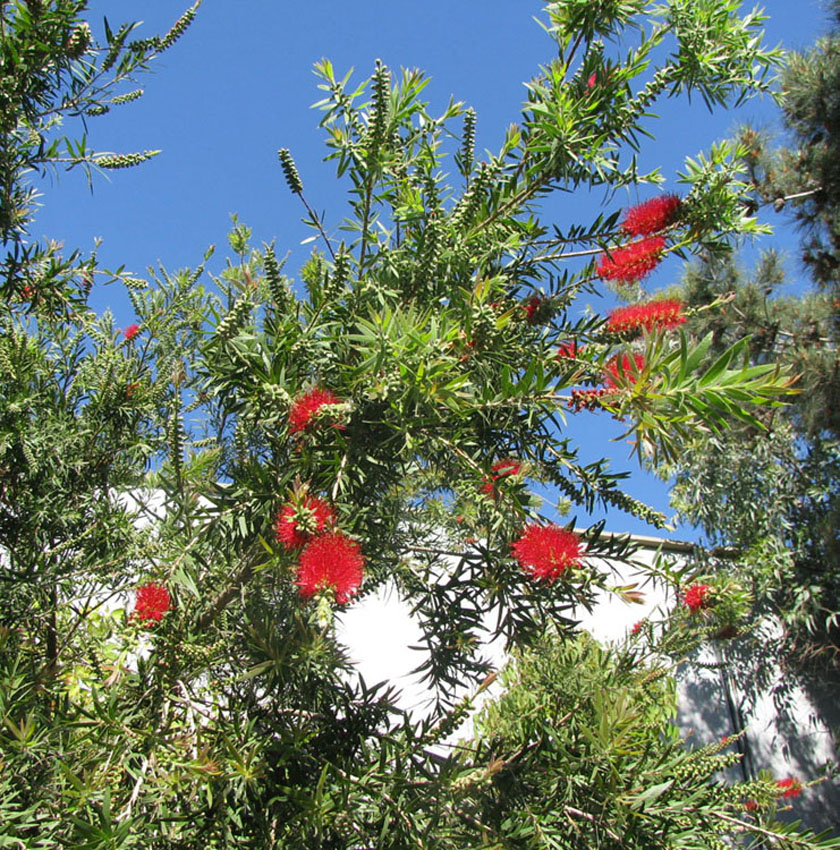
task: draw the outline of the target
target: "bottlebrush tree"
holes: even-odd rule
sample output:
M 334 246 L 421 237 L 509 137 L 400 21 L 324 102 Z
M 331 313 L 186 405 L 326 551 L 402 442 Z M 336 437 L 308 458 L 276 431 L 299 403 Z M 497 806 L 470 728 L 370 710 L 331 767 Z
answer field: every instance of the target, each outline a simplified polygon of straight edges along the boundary
M 779 55 L 762 47 L 759 16 L 737 17 L 737 3 L 679 0 L 660 5 L 561 0 L 544 9 L 553 58 L 530 81 L 524 112 L 497 154 L 475 160 L 475 112 L 454 103 L 435 116 L 423 100 L 424 75 L 377 65 L 367 85 L 352 85 L 324 60 L 317 65 L 328 154 L 350 195 L 342 242 L 333 237 L 335 222 L 315 214 L 289 148 L 279 150 L 279 164 L 320 242 L 292 284 L 274 246 L 252 247 L 247 227 L 237 222 L 229 239 L 235 258 L 218 278 L 207 279 L 203 267 L 128 286 L 137 321 L 121 332 L 88 309 L 84 290 L 56 280 L 17 277 L 6 309 L 3 467 L 24 470 L 3 487 L 3 539 L 16 604 L 4 606 L 2 691 L 4 717 L 0 839 L 11 846 L 153 847 L 498 847 L 589 846 L 688 847 L 724 846 L 730 834 L 774 832 L 756 825 L 742 799 L 766 806 L 778 791 L 773 782 L 732 789 L 708 786 L 717 753 L 691 754 L 664 729 L 647 685 L 665 675 L 639 655 L 637 673 L 581 651 L 593 674 L 570 679 L 582 692 L 552 724 L 576 723 L 598 758 L 541 747 L 544 726 L 515 730 L 491 711 L 473 742 L 445 757 L 433 746 L 455 733 L 489 674 L 480 642 L 499 636 L 524 659 L 574 653 L 576 612 L 614 584 L 601 559 L 628 557 L 629 546 L 592 528 L 581 535 L 540 504 L 537 487 L 587 509 L 598 503 L 661 523 L 658 513 L 623 493 L 604 462 L 583 466 L 563 429 L 567 417 L 604 411 L 623 420 L 638 453 L 672 457 L 682 436 L 738 418 L 757 423 L 751 406 L 779 403 L 791 379 L 772 364 L 748 365 L 738 344 L 701 371 L 710 342 L 684 335 L 680 305 L 663 302 L 619 317 L 575 316 L 578 299 L 608 281 L 633 286 L 668 253 L 725 249 L 729 235 L 758 230 L 742 207 L 737 145 L 721 145 L 687 166 L 682 197 L 656 195 L 657 175 L 639 173 L 632 155 L 659 98 L 691 94 L 723 107 L 762 90 Z M 334 613 L 386 583 L 413 607 L 427 652 L 422 668 L 436 702 L 431 717 L 419 722 L 397 711 L 392 690 L 355 676 L 334 629 Z M 648 185 L 653 200 L 628 213 L 615 202 L 592 222 L 543 223 L 539 201 L 554 191 Z M 96 464 L 76 446 L 81 477 L 70 480 L 50 453 L 57 436 L 76 432 L 111 448 Z M 556 791 L 545 771 L 571 770 L 575 786 L 597 761 L 597 781 L 559 807 L 532 802 Z M 162 493 L 153 530 L 137 531 L 119 491 L 131 486 L 135 502 Z M 677 651 L 691 639 L 691 620 L 682 610 L 657 639 L 661 652 Z M 596 711 L 604 683 L 626 689 L 628 710 Z M 629 745 L 647 754 L 635 762 L 608 736 L 633 719 Z M 34 535 L 74 493 L 72 521 L 50 525 L 49 540 Z M 134 607 L 107 609 L 102 593 L 127 593 Z M 16 21 L 53 4 L 15 4 Z M 36 478 L 48 496 L 30 507 Z M 476 799 L 477 786 L 492 793 L 492 807 Z M 52 309 L 73 291 L 73 311 Z M 555 686 L 542 682 L 532 693 L 541 700 Z M 801 846 L 832 846 L 802 833 Z

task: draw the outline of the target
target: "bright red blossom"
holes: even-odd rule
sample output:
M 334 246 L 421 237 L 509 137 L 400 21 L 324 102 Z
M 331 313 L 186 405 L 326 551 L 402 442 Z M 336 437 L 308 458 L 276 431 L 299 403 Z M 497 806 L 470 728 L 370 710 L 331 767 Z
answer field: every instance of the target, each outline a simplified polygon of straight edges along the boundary
M 533 295 L 521 303 L 526 315 L 526 320 L 530 323 L 535 322 L 535 317 L 543 303 L 543 299 L 537 295 Z
M 131 324 L 123 331 L 123 335 L 127 341 L 131 341 L 140 331 L 140 326 L 136 324 Z
M 760 807 L 757 801 L 753 799 L 749 799 L 744 802 L 744 809 L 747 811 L 755 811 Z
M 319 498 L 313 497 L 306 497 L 298 504 L 286 504 L 278 513 L 275 520 L 275 531 L 278 542 L 282 543 L 286 549 L 296 549 L 302 547 L 327 526 L 335 523 L 335 514 L 331 506 Z
M 665 246 L 665 239 L 661 236 L 651 236 L 646 238 L 612 250 L 609 254 L 602 255 L 598 262 L 596 269 L 598 276 L 605 280 L 611 280 L 621 284 L 627 284 L 640 280 L 648 275 L 659 263 Z
M 707 606 L 709 594 L 711 589 L 709 585 L 701 584 L 694 584 L 687 588 L 684 594 L 684 600 L 685 604 L 690 610 L 693 613 Z
M 134 616 L 150 625 L 154 622 L 159 622 L 163 616 L 170 608 L 171 599 L 168 589 L 164 586 L 155 582 L 149 582 L 137 588 L 135 605 Z
M 347 536 L 339 532 L 327 532 L 311 540 L 303 549 L 299 558 L 296 582 L 303 597 L 308 598 L 323 590 L 333 588 L 337 603 L 344 604 L 359 589 L 363 577 L 364 557 L 358 544 Z
M 516 459 L 506 458 L 495 463 L 491 468 L 491 477 L 485 477 L 481 487 L 481 492 L 488 495 L 494 495 L 496 492 L 495 482 L 505 477 L 518 475 L 521 470 L 521 465 Z
M 631 356 L 626 353 L 614 357 L 604 366 L 607 374 L 605 381 L 605 387 L 609 389 L 616 389 L 622 378 L 631 385 L 635 384 L 639 375 L 645 369 L 645 357 L 639 353 L 635 353 Z
M 635 635 L 640 633 L 644 625 L 644 621 L 640 620 L 635 623 L 631 629 L 631 633 Z
M 582 552 L 581 539 L 574 533 L 551 523 L 545 526 L 535 525 L 528 525 L 519 539 L 512 546 L 514 556 L 522 568 L 534 578 L 553 583 L 567 568 L 579 565 Z
M 682 204 L 680 198 L 674 195 L 662 195 L 648 200 L 629 209 L 621 226 L 622 231 L 632 236 L 649 236 L 662 230 L 674 221 L 678 215 Z
M 785 798 L 793 798 L 798 796 L 802 793 L 803 787 L 801 781 L 794 777 L 788 777 L 788 778 L 776 781 L 777 787 L 782 794 L 781 796 Z
M 683 304 L 677 300 L 658 300 L 641 304 L 635 304 L 615 309 L 610 314 L 607 324 L 607 329 L 614 333 L 624 333 L 644 328 L 649 331 L 655 328 L 669 329 L 680 325 L 686 322 L 686 317 L 682 314 Z
M 562 343 L 558 348 L 556 356 L 557 359 L 576 359 L 583 351 L 583 346 L 578 345 L 577 341 L 571 341 L 573 342 Z
M 325 405 L 338 404 L 342 401 L 329 390 L 316 387 L 297 397 L 292 403 L 289 414 L 289 432 L 292 434 L 307 430 L 313 422 L 319 410 Z

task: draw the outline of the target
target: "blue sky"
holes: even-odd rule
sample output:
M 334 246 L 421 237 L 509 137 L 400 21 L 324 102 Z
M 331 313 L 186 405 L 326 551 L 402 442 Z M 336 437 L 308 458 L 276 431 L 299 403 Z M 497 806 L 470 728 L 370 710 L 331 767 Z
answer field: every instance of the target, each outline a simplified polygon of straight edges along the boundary
M 279 147 L 290 147 L 304 182 L 308 201 L 335 226 L 341 221 L 346 188 L 335 181 L 333 164 L 321 161 L 326 151 L 311 104 L 320 97 L 311 68 L 320 57 L 329 57 L 339 74 L 355 66 L 358 81 L 369 76 L 378 57 L 393 69 L 419 66 L 433 79 L 425 93 L 435 113 L 443 110 L 452 95 L 478 112 L 477 149 L 497 149 L 507 125 L 518 119 L 526 81 L 552 54 L 552 43 L 535 22 L 543 4 L 516 0 L 427 0 L 423 3 L 329 0 L 293 4 L 267 0 L 205 0 L 192 29 L 138 81 L 147 93 L 140 100 L 88 122 L 89 143 L 99 151 L 164 150 L 162 155 L 139 168 L 95 178 L 92 195 L 81 171 L 48 178 L 41 185 L 43 205 L 31 234 L 60 240 L 69 248 L 92 249 L 94 238 L 101 238 L 100 262 L 108 268 L 124 267 L 142 277 L 146 268 L 159 262 L 171 269 L 197 265 L 210 243 L 218 247 L 210 268 L 223 268 L 231 213 L 253 229 L 254 245 L 276 240 L 278 255 L 293 251 L 286 270 L 294 275 L 310 251 L 299 243 L 312 233 L 300 222 L 303 210 L 287 189 L 275 154 Z M 668 104 L 650 127 L 657 141 L 646 145 L 642 165 L 659 165 L 670 189 L 680 191 L 674 181 L 686 155 L 695 155 L 745 121 L 773 128 L 777 112 L 770 98 L 761 98 L 737 111 L 709 114 L 701 102 Z M 581 435 L 584 458 L 612 457 L 616 468 L 633 471 L 629 492 L 667 512 L 666 486 L 639 471 L 627 458 L 628 446 L 610 441 L 619 432 L 610 418 L 583 414 L 572 432 Z M 807 48 L 825 28 L 828 13 L 821 0 L 768 0 L 767 42 L 791 49 Z M 113 23 L 141 18 L 140 36 L 165 31 L 188 4 L 171 0 L 114 2 L 92 0 L 90 20 L 98 35 L 103 14 Z M 114 286 L 97 290 L 94 305 L 113 309 L 119 326 L 132 322 L 130 307 Z M 551 205 L 544 220 L 564 226 L 580 220 L 580 199 L 568 195 Z M 679 277 L 680 263 L 674 257 L 659 270 L 652 286 L 665 286 Z M 613 514 L 609 527 L 652 534 L 645 524 Z M 614 199 L 609 209 L 649 196 L 644 194 Z M 796 241 L 781 231 L 782 245 L 792 251 Z M 684 528 L 676 536 L 692 536 Z

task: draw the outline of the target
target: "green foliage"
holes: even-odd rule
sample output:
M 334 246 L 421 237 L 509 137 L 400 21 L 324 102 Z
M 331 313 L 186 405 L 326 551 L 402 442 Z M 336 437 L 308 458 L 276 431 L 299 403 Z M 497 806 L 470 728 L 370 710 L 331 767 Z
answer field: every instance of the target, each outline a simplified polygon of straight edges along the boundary
M 486 846 L 587 848 L 592 847 L 723 847 L 733 827 L 719 815 L 740 813 L 739 791 L 710 779 L 739 759 L 736 753 L 727 751 L 728 741 L 697 749 L 687 748 L 672 721 L 676 713 L 676 689 L 670 671 L 635 647 L 607 650 L 584 634 L 573 641 L 544 638 L 531 647 L 504 672 L 505 693 L 484 709 L 476 724 L 476 761 L 491 760 L 495 771 L 470 788 L 470 803 L 477 819 L 488 826 L 497 842 Z
M 342 242 L 311 207 L 289 149 L 279 150 L 280 165 L 319 242 L 291 285 L 272 246 L 252 248 L 250 229 L 235 218 L 229 240 L 234 257 L 217 276 L 199 268 L 124 280 L 138 325 L 117 333 L 110 316 L 95 317 L 86 305 L 97 263 L 22 241 L 32 195 L 25 173 L 64 161 L 58 142 L 29 142 L 32 125 L 46 139 L 60 114 L 92 115 L 136 96 L 110 89 L 178 39 L 196 11 L 193 5 L 165 36 L 131 42 L 128 23 L 94 47 L 82 25 L 83 2 L 2 4 L 15 43 L 53 50 L 57 74 L 27 65 L 4 142 L 8 196 L 18 206 L 7 222 L 0 398 L 0 545 L 4 550 L 0 674 L 0 844 L 113 848 L 546 846 L 725 846 L 707 838 L 752 826 L 727 820 L 740 792 L 707 780 L 734 759 L 711 749 L 687 753 L 668 721 L 673 689 L 660 662 L 645 663 L 635 648 L 610 652 L 576 635 L 576 612 L 613 584 L 603 560 L 630 556 L 629 542 L 592 527 L 580 539 L 587 555 L 552 582 L 534 580 L 513 557 L 511 546 L 527 525 L 552 520 L 533 491 L 541 484 L 578 506 L 610 505 L 659 521 L 651 509 L 624 494 L 604 460 L 583 466 L 564 430 L 575 385 L 604 382 L 611 358 L 630 350 L 594 315 L 575 322 L 568 309 L 596 278 L 591 257 L 624 241 L 615 211 L 552 231 L 537 218 L 539 197 L 557 189 L 658 182 L 637 172 L 634 153 L 657 98 L 697 92 L 709 103 L 730 103 L 762 89 L 778 55 L 761 47 L 756 15 L 738 20 L 732 3 L 550 3 L 547 28 L 558 56 L 531 81 L 521 123 L 509 130 L 500 152 L 474 164 L 475 114 L 454 102 L 435 116 L 422 98 L 428 81 L 419 71 L 392 72 L 378 62 L 369 81 L 354 87 L 324 60 L 316 65 L 329 156 L 350 192 Z M 397 711 L 394 692 L 356 676 L 332 625 L 340 596 L 322 583 L 308 599 L 298 552 L 276 531 L 288 503 L 318 516 L 306 498 L 321 499 L 344 546 L 358 545 L 365 561 L 360 597 L 387 586 L 412 607 L 427 651 L 420 665 L 435 705 L 423 722 Z M 785 371 L 742 363 L 743 343 L 704 368 L 705 343 L 654 332 L 643 339 L 649 363 L 630 380 L 626 369 L 600 407 L 624 417 L 642 444 L 668 454 L 673 434 L 720 427 L 728 414 L 755 421 L 746 406 L 775 401 L 788 387 Z M 719 148 L 696 171 L 686 218 L 669 229 L 670 250 L 690 252 L 756 228 L 738 203 L 744 188 Z M 480 646 L 496 638 L 521 654 L 499 706 L 487 708 L 476 740 L 446 757 L 433 747 L 446 745 L 491 679 Z M 89 153 L 84 139 L 66 143 L 70 166 L 133 162 Z M 141 605 L 124 610 L 138 584 L 168 603 L 152 617 Z M 694 640 L 684 617 L 662 640 L 673 649 Z M 624 57 L 610 46 L 630 26 L 642 33 Z M 585 343 L 581 358 L 557 358 L 559 343 Z M 447 156 L 458 156 L 459 185 L 447 184 Z M 62 33 L 37 29 L 49 18 Z M 513 457 L 516 474 L 498 472 Z
M 764 427 L 752 412 L 753 406 L 764 404 L 763 410 L 781 403 L 778 399 L 790 395 L 792 379 L 786 378 L 778 363 L 751 365 L 747 356 L 748 340 L 741 340 L 723 352 L 710 364 L 704 362 L 712 342 L 710 333 L 690 348 L 686 335 L 682 334 L 679 348 L 671 350 L 662 335 L 654 335 L 645 339 L 644 367 L 637 372 L 629 369 L 615 377 L 614 384 L 626 395 L 616 404 L 609 400 L 602 401 L 602 406 L 622 416 L 630 412 L 634 424 L 628 433 L 636 433 L 638 442 L 652 464 L 662 458 L 675 460 L 688 435 L 703 427 L 718 432 L 735 419 L 760 429 Z M 662 421 L 668 421 L 668 429 L 662 427 Z

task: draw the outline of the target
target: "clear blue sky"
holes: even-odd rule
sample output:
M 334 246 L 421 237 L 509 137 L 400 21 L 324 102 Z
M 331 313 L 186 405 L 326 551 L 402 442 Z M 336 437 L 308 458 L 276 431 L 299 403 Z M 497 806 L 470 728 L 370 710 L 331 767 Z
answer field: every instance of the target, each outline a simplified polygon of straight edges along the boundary
M 541 14 L 542 3 L 516 0 L 427 0 L 423 4 L 377 0 L 313 0 L 307 3 L 285 3 L 269 0 L 205 0 L 192 29 L 138 81 L 147 94 L 139 101 L 89 121 L 89 143 L 99 151 L 163 150 L 163 154 L 142 167 L 95 179 L 92 195 L 80 170 L 43 183 L 43 207 L 33 227 L 33 236 L 62 240 L 68 248 L 92 249 L 95 236 L 103 240 L 98 256 L 105 267 L 124 266 L 139 276 L 159 261 L 169 269 L 198 265 L 208 244 L 218 245 L 211 267 L 220 270 L 229 251 L 226 241 L 231 212 L 252 228 L 255 246 L 276 239 L 279 254 L 294 250 L 286 270 L 294 275 L 310 249 L 299 244 L 312 233 L 301 224 L 302 209 L 287 189 L 275 154 L 279 146 L 292 149 L 310 201 L 335 226 L 341 221 L 346 188 L 335 181 L 333 164 L 322 162 L 325 150 L 316 112 L 308 108 L 320 96 L 311 69 L 317 59 L 328 56 L 339 74 L 354 66 L 359 80 L 369 76 L 377 57 L 393 68 L 420 67 L 433 79 L 425 93 L 433 112 L 443 110 L 451 95 L 476 109 L 478 117 L 477 149 L 498 149 L 506 125 L 518 119 L 526 81 L 552 54 L 552 43 L 532 18 Z M 768 97 L 733 112 L 708 113 L 702 103 L 669 105 L 650 126 L 657 140 L 646 145 L 642 165 L 659 165 L 670 189 L 686 155 L 695 155 L 745 121 L 772 128 L 777 110 Z M 635 468 L 625 444 L 609 442 L 619 432 L 610 418 L 583 413 L 573 430 L 581 436 L 584 458 L 612 457 L 616 469 L 633 470 L 630 492 L 668 513 L 666 487 Z M 767 42 L 791 49 L 807 48 L 825 28 L 828 13 L 822 0 L 768 0 Z M 165 31 L 188 4 L 186 0 L 149 0 L 118 3 L 92 0 L 90 20 L 99 36 L 103 14 L 112 22 L 144 20 L 140 35 Z M 113 286 L 96 292 L 94 306 L 113 308 L 119 326 L 134 319 L 126 301 Z M 550 206 L 546 221 L 564 225 L 580 220 L 579 199 L 567 196 Z M 674 257 L 659 270 L 653 286 L 665 286 L 679 277 L 680 265 Z M 608 524 L 613 529 L 653 533 L 645 524 L 614 514 Z M 614 199 L 611 209 L 637 197 Z M 789 234 L 782 244 L 794 246 Z M 677 536 L 693 536 L 685 528 Z

